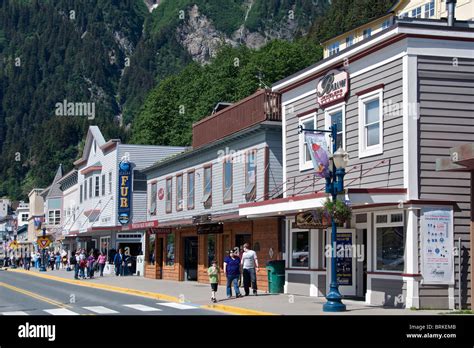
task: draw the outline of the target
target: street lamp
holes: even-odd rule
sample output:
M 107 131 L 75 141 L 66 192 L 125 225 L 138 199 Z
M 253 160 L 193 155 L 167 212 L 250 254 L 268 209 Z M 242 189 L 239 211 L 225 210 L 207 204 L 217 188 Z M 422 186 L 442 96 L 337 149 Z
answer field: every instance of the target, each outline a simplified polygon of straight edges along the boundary
M 41 265 L 39 271 L 42 272 L 46 272 L 45 261 L 45 249 L 43 246 L 42 251 Z M 46 228 L 43 228 L 42 231 L 42 237 L 45 238 L 46 234 Z

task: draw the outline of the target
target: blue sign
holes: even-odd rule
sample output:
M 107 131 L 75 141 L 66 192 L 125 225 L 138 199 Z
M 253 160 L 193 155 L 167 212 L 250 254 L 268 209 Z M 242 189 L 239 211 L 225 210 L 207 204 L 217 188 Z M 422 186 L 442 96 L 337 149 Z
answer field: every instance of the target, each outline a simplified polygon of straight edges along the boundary
M 125 160 L 120 162 L 119 167 L 118 181 L 119 185 L 118 196 L 118 221 L 123 225 L 130 223 L 131 213 L 131 190 L 132 178 L 131 167 L 129 162 Z

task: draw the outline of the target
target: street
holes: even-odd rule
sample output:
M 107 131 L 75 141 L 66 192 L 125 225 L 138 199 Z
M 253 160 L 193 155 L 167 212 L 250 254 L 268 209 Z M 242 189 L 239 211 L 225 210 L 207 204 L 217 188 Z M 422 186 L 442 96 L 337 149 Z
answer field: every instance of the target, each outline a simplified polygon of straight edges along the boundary
M 196 305 L 160 301 L 134 295 L 129 295 L 103 290 L 79 286 L 42 278 L 0 270 L 0 315 L 210 315 L 219 313 L 200 308 Z

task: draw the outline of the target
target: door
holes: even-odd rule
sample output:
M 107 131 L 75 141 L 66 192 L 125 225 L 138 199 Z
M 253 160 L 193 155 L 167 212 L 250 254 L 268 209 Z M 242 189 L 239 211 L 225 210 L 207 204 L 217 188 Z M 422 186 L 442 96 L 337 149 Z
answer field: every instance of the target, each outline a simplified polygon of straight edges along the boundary
M 184 281 L 197 281 L 197 276 L 198 254 L 198 237 L 185 237 L 184 240 Z
M 156 257 L 156 271 L 157 279 L 162 279 L 163 265 L 163 238 L 158 238 L 157 242 Z

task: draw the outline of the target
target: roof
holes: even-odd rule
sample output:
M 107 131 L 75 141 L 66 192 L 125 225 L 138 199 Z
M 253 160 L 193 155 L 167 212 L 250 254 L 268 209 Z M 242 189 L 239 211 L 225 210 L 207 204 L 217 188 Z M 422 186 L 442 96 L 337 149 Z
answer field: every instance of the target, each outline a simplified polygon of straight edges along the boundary
M 61 163 L 58 168 L 52 183 L 48 192 L 47 197 L 58 197 L 62 196 L 62 192 L 60 188 L 60 184 L 58 182 L 63 176 L 63 168 Z
M 100 148 L 106 144 L 105 140 L 98 126 L 89 126 L 89 128 L 87 134 L 83 151 L 80 159 L 76 160 L 73 165 L 80 165 L 81 163 L 82 162 L 86 161 L 92 146 L 93 140 L 95 140 L 98 147 L 100 147 Z

